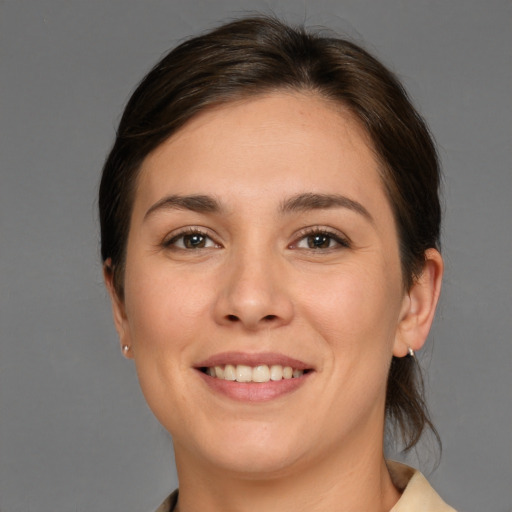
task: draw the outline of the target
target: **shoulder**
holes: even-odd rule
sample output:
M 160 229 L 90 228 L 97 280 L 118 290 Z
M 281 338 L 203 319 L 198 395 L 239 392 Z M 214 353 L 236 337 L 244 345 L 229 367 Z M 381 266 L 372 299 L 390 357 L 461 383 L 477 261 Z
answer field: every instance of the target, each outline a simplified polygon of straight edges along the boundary
M 453 508 L 446 504 L 442 499 L 430 485 L 424 476 L 418 471 L 410 467 L 400 463 L 392 461 L 387 461 L 388 468 L 394 484 L 402 491 L 402 495 L 390 512 L 457 512 Z

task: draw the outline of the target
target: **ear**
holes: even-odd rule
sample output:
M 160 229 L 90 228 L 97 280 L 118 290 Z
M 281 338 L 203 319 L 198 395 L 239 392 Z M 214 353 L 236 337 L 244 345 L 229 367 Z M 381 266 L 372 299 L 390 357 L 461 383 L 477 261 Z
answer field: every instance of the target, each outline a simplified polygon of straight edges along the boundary
M 425 264 L 421 275 L 417 278 L 404 298 L 395 340 L 393 348 L 393 355 L 397 357 L 407 356 L 409 347 L 416 351 L 422 348 L 426 340 L 432 324 L 441 289 L 441 285 L 444 265 L 440 253 L 435 249 L 428 249 L 425 253 Z
M 108 291 L 111 301 L 113 317 L 116 330 L 118 334 L 121 347 L 124 356 L 128 358 L 133 358 L 132 343 L 130 338 L 128 322 L 126 314 L 124 301 L 117 292 L 114 285 L 114 274 L 110 257 L 104 262 L 103 269 L 103 275 L 106 287 Z M 128 347 L 128 350 L 124 350 L 124 347 Z

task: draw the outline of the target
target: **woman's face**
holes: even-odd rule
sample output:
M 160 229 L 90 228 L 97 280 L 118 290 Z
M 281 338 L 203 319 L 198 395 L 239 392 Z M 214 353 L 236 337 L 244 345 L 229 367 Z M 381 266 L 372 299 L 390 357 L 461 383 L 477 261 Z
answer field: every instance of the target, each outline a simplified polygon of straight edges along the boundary
M 382 443 L 386 381 L 392 354 L 405 354 L 398 333 L 407 299 L 403 290 L 396 226 L 378 171 L 378 164 L 365 133 L 350 113 L 313 95 L 274 93 L 201 113 L 145 159 L 138 182 L 127 246 L 124 304 L 117 304 L 117 323 L 122 343 L 130 344 L 144 396 L 154 413 L 172 435 L 177 457 L 247 473 L 275 473 L 339 453 L 359 455 L 364 446 Z

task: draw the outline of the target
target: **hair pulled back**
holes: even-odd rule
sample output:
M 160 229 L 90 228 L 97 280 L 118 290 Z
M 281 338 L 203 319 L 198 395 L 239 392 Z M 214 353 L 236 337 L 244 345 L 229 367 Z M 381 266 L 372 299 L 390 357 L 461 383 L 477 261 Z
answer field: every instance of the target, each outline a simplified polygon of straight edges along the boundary
M 99 196 L 101 235 L 101 254 L 107 272 L 111 272 L 116 292 L 123 299 L 124 262 L 132 208 L 139 169 L 146 156 L 195 116 L 207 108 L 265 93 L 284 90 L 310 92 L 342 105 L 353 113 L 369 135 L 379 162 L 382 181 L 392 208 L 398 231 L 404 288 L 408 289 L 423 269 L 425 252 L 428 248 L 439 248 L 441 212 L 438 192 L 440 176 L 436 150 L 427 126 L 410 102 L 404 89 L 392 73 L 363 49 L 346 40 L 310 32 L 301 27 L 293 28 L 271 17 L 251 17 L 228 23 L 206 34 L 186 41 L 170 52 L 149 72 L 132 95 L 123 113 L 112 149 L 104 165 Z M 424 401 L 421 374 L 414 357 L 392 358 L 387 387 L 386 412 L 388 419 L 400 432 L 403 445 L 407 450 L 417 443 L 425 427 L 430 427 L 437 437 Z

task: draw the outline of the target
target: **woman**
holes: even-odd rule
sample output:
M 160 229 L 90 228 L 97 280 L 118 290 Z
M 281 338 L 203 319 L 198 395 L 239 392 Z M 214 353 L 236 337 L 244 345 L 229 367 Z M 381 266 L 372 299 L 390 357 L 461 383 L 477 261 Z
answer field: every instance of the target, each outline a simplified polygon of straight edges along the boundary
M 430 329 L 440 291 L 443 265 L 439 250 L 440 211 L 438 195 L 439 173 L 435 148 L 425 125 L 394 76 L 362 49 L 344 40 L 321 37 L 265 17 L 238 20 L 180 45 L 157 64 L 135 91 L 124 112 L 113 148 L 105 164 L 99 196 L 104 270 L 123 354 L 134 359 L 143 393 L 157 418 L 173 437 L 180 488 L 158 510 L 197 511 L 307 510 L 312 511 L 451 511 L 417 471 L 384 459 L 383 444 L 386 418 L 407 450 L 416 444 L 425 428 L 433 428 L 422 398 L 413 351 L 421 349 Z

